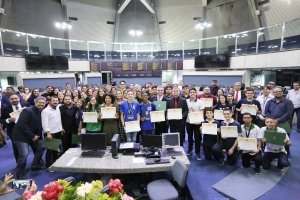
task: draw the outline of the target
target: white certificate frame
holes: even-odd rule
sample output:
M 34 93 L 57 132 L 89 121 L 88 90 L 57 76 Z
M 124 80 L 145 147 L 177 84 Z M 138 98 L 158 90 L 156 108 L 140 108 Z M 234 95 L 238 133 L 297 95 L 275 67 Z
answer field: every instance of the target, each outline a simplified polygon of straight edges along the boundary
M 257 149 L 257 138 L 248 138 L 238 137 L 238 146 L 240 150 L 252 151 L 256 151 Z
M 158 122 L 165 121 L 165 111 L 163 110 L 159 110 L 161 111 L 151 111 L 150 114 L 151 122 Z
M 141 130 L 140 126 L 140 122 L 137 120 L 135 121 L 131 121 L 125 122 L 125 127 L 126 133 L 133 132 L 137 132 Z
M 213 105 L 213 98 L 203 98 L 199 99 L 203 102 L 204 107 L 212 107 Z
M 248 113 L 250 113 L 252 115 L 257 115 L 257 110 L 256 112 L 257 107 L 256 105 L 246 104 L 242 104 L 241 109 L 242 107 L 241 114 Z
M 97 123 L 98 121 L 98 113 L 96 112 L 83 112 L 83 122 L 86 123 Z
M 102 113 L 101 119 L 114 119 L 116 118 L 115 113 L 116 115 L 116 107 L 101 107 L 101 115 Z
M 233 138 L 237 138 L 238 136 L 237 126 L 221 126 L 221 135 L 222 137 Z
M 200 111 L 196 112 L 190 112 L 188 113 L 189 123 L 192 124 L 199 124 L 203 122 L 204 120 L 203 115 L 203 111 Z
M 201 130 L 202 134 L 214 135 L 217 135 L 217 124 L 213 123 L 202 123 L 202 132 Z
M 182 110 L 181 108 L 178 108 L 174 109 L 167 109 L 167 114 L 168 120 L 175 120 L 182 119 Z
M 223 114 L 223 110 L 219 110 L 215 109 L 214 112 L 214 119 L 219 120 L 223 120 L 224 122 L 225 119 Z

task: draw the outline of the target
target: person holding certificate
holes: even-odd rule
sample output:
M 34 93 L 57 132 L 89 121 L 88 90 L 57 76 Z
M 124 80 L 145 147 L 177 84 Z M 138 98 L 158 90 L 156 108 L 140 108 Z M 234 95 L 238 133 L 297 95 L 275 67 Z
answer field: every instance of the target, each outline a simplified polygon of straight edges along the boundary
M 228 104 L 227 97 L 225 95 L 221 94 L 220 93 L 218 100 L 218 102 L 215 107 L 215 110 L 222 110 L 226 108 L 232 109 L 232 107 Z M 221 122 L 223 120 L 218 119 L 221 124 Z
M 235 114 L 236 116 L 235 112 L 236 114 L 236 108 L 237 102 L 233 101 L 233 93 L 228 92 L 226 97 L 227 99 L 228 105 L 231 106 L 232 112 L 233 117 L 231 118 L 236 119 Z
M 167 109 L 172 109 L 181 108 L 182 112 L 182 119 L 173 120 L 169 120 L 170 130 L 173 133 L 179 132 L 180 134 L 180 145 L 183 146 L 183 142 L 185 137 L 185 131 L 184 127 L 185 123 L 184 118 L 186 118 L 188 113 L 188 109 L 186 99 L 183 98 L 178 95 L 180 95 L 180 91 L 179 88 L 175 87 L 173 89 L 173 96 L 167 100 Z M 166 117 L 167 121 L 169 119 Z M 167 112 L 166 111 L 166 116 L 167 116 Z
M 86 100 L 82 98 L 78 100 L 76 104 L 77 110 L 77 111 L 75 115 L 75 122 L 78 130 L 77 134 L 79 135 L 77 136 L 80 136 L 82 131 L 82 128 L 85 128 L 85 123 L 83 123 L 83 118 L 82 118 L 84 110 L 86 106 L 85 101 Z
M 212 151 L 214 156 L 218 161 L 219 159 L 219 164 L 220 166 L 224 165 L 225 158 L 221 151 L 225 152 L 226 150 L 227 152 L 227 161 L 228 165 L 233 165 L 237 162 L 238 156 L 238 152 L 236 147 L 235 142 L 237 139 L 237 137 L 232 137 L 228 138 L 225 136 L 222 135 L 222 143 L 217 143 L 212 147 Z M 225 121 L 221 122 L 221 127 L 224 126 L 233 126 L 237 127 L 237 132 L 241 135 L 242 132 L 240 123 L 236 121 L 232 118 L 232 110 L 227 108 L 226 107 L 223 111 L 223 116 L 224 114 Z
M 155 135 L 161 135 L 162 133 L 166 133 L 168 132 L 168 128 L 167 121 L 162 121 L 160 122 L 155 122 Z M 165 97 L 163 93 L 164 93 L 164 88 L 162 86 L 158 86 L 157 89 L 157 95 L 153 96 L 150 101 L 153 102 L 158 101 L 156 102 L 160 102 L 162 101 L 166 103 L 167 99 L 167 97 Z
M 119 108 L 114 104 L 115 100 L 115 96 L 111 93 L 106 93 L 108 94 L 104 94 L 103 98 L 105 103 L 101 106 L 101 110 L 103 108 L 110 108 L 114 107 L 116 111 L 115 115 L 114 113 L 114 118 L 106 118 L 101 120 L 103 121 L 103 132 L 106 133 L 106 142 L 109 147 L 110 145 L 112 137 L 113 139 L 114 134 L 118 134 L 119 129 L 118 128 Z M 102 118 L 103 112 L 100 114 L 101 118 Z
M 86 125 L 86 132 L 89 133 L 97 132 L 99 133 L 102 129 L 101 117 L 100 113 L 101 113 L 100 107 L 96 100 L 96 97 L 91 97 L 90 99 L 90 103 L 87 107 L 86 112 L 91 112 L 96 113 L 97 118 L 97 122 L 87 122 Z M 83 114 L 83 118 L 85 117 Z
M 148 100 L 149 98 L 149 94 L 147 90 L 146 91 L 142 91 L 141 94 L 143 102 L 140 105 L 140 112 L 141 119 L 140 117 L 141 123 L 141 127 L 142 135 L 155 135 L 155 130 L 154 123 L 151 122 L 150 113 L 152 111 L 156 111 L 156 105 Z
M 242 125 L 242 138 L 256 138 L 257 140 L 257 144 L 255 144 L 255 150 L 251 151 L 247 150 L 243 150 L 244 149 L 243 148 L 239 143 L 238 146 L 243 151 L 242 156 L 242 164 L 244 168 L 246 168 L 250 167 L 251 163 L 249 162 L 254 159 L 255 165 L 255 174 L 260 174 L 260 167 L 262 164 L 262 157 L 261 148 L 262 144 L 261 139 L 262 141 L 262 136 L 260 128 L 256 125 L 252 123 L 252 118 L 250 113 L 244 113 L 243 116 L 244 125 Z
M 136 142 L 136 138 L 137 132 L 126 132 L 125 122 L 134 121 L 140 121 L 140 107 L 138 102 L 134 101 L 134 98 L 133 91 L 129 91 L 128 90 L 127 95 L 128 100 L 123 102 L 120 107 L 121 117 L 122 124 L 126 133 L 127 142 Z
M 214 120 L 214 114 L 212 109 L 210 108 L 206 108 L 204 112 L 205 114 L 206 120 L 202 122 L 200 129 L 203 135 L 203 149 L 206 161 L 207 160 L 212 160 L 212 147 L 218 142 L 218 138 L 221 138 L 220 131 L 220 123 L 218 120 Z M 205 127 L 208 123 L 209 125 L 213 124 L 216 124 L 216 129 L 212 128 L 208 129 L 208 130 L 206 133 L 207 128 Z M 215 159 L 217 158 L 213 155 Z M 220 142 L 222 141 L 220 140 L 219 140 Z
M 189 146 L 188 148 L 187 155 L 189 155 L 192 153 L 194 141 L 193 142 L 193 138 L 195 138 L 195 152 L 197 160 L 201 160 L 200 151 L 200 144 L 202 140 L 201 134 L 200 131 L 200 125 L 202 121 L 199 117 L 199 122 L 194 123 L 190 123 L 190 117 L 188 116 L 186 120 L 186 128 L 188 135 L 188 142 Z M 186 100 L 188 108 L 188 112 L 191 113 L 198 112 L 202 111 L 203 113 L 204 106 L 201 100 L 197 99 L 196 94 L 197 96 L 197 92 L 195 88 L 191 88 L 189 91 L 189 93 L 190 99 L 188 99 Z
M 283 167 L 288 167 L 290 164 L 288 159 L 287 152 L 284 145 L 280 145 L 268 143 L 268 140 L 264 137 L 265 135 L 265 131 L 268 131 L 278 133 L 285 133 L 285 138 L 283 142 L 286 146 L 291 146 L 292 144 L 290 140 L 288 135 L 284 129 L 279 127 L 276 127 L 276 120 L 272 118 L 268 118 L 265 120 L 266 126 L 261 128 L 262 138 L 263 136 L 262 142 L 266 142 L 266 146 L 264 152 L 262 164 L 264 170 L 267 170 L 271 168 L 271 163 L 276 157 L 278 160 L 278 164 L 277 166 L 279 170 L 281 170 L 285 168 Z M 275 95 L 277 87 L 274 91 Z
M 199 99 L 212 99 L 213 102 L 209 105 L 208 104 L 204 104 L 204 107 L 212 107 L 210 108 L 214 109 L 214 107 L 217 103 L 217 99 L 216 96 L 215 96 L 210 93 L 210 89 L 209 87 L 205 87 L 203 90 L 204 93 L 202 94 L 200 94 L 196 97 Z
M 252 122 L 254 122 L 256 119 L 256 115 L 261 113 L 261 107 L 260 102 L 254 99 L 254 90 L 252 88 L 248 88 L 246 94 L 246 98 L 239 100 L 235 110 L 239 112 L 238 117 L 238 122 L 242 124 L 243 122 L 243 110 L 244 104 L 249 105 L 254 105 L 257 106 L 253 108 L 254 110 L 253 112 L 256 114 L 251 114 L 252 118 Z M 248 112 L 250 113 L 251 112 L 247 111 Z

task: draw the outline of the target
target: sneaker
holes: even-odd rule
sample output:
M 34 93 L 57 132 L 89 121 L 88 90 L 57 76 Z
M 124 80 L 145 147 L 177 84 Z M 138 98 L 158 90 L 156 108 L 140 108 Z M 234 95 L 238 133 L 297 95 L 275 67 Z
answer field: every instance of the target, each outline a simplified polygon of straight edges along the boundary
M 47 172 L 51 173 L 55 172 L 53 170 L 52 171 L 50 167 L 49 166 L 46 170 Z
M 201 158 L 200 153 L 196 153 L 196 156 L 197 160 L 201 160 Z
M 278 167 L 277 165 L 278 170 L 283 171 L 284 169 L 284 167 Z
M 219 161 L 219 166 L 223 166 L 225 161 L 225 158 L 221 158 Z
M 192 153 L 192 149 L 189 149 L 186 154 L 189 155 Z
M 255 173 L 256 175 L 260 174 L 260 168 L 255 168 Z
M 47 168 L 46 167 L 45 165 L 39 165 L 37 166 L 31 166 L 31 171 L 43 170 Z

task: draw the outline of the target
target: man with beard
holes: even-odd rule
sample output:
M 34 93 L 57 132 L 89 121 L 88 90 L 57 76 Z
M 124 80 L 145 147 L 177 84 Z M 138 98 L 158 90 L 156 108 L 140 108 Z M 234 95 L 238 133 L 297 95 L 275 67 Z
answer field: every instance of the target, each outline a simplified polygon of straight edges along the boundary
M 212 98 L 213 100 L 213 106 L 210 107 L 213 109 L 215 108 L 213 107 L 217 104 L 217 100 L 216 96 L 212 95 L 210 91 L 210 88 L 209 87 L 205 87 L 203 90 L 204 93 L 203 94 L 199 94 L 197 97 L 198 99 L 207 98 Z
M 62 125 L 64 133 L 61 138 L 62 139 L 63 151 L 64 152 L 65 152 L 71 147 L 72 143 L 72 134 L 77 134 L 77 129 L 75 116 L 77 111 L 77 108 L 74 106 L 73 105 L 72 101 L 71 96 L 67 95 L 65 95 L 64 99 L 64 103 L 63 105 L 59 107 L 61 116 Z
M 53 90 L 53 87 L 50 85 L 49 84 L 46 88 L 46 92 L 41 95 L 42 96 L 46 98 L 46 106 L 50 101 L 51 96 L 55 95 L 53 93 L 54 88 Z

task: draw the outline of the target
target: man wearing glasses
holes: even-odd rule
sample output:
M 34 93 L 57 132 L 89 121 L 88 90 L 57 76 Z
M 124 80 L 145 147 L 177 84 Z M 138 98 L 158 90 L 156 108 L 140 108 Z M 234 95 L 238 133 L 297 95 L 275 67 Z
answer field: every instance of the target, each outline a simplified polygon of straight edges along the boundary
M 265 113 L 267 118 L 271 118 L 275 119 L 275 125 L 284 129 L 285 129 L 286 133 L 290 136 L 291 130 L 289 123 L 290 119 L 292 116 L 294 110 L 294 106 L 292 101 L 283 97 L 283 92 L 281 88 L 275 88 L 273 92 L 274 96 L 274 98 L 268 101 L 265 107 Z M 285 148 L 287 152 L 288 157 L 290 157 L 289 145 L 286 145 Z
M 124 81 L 120 81 L 119 83 L 119 87 L 122 92 L 124 92 L 126 89 L 126 82 Z

